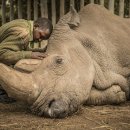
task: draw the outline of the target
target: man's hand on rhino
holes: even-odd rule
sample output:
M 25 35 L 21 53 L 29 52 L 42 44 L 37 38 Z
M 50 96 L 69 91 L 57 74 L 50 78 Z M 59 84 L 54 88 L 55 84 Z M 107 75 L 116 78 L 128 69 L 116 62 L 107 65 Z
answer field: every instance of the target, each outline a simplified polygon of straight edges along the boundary
M 46 56 L 47 58 L 47 54 L 46 53 L 36 52 L 32 52 L 32 54 L 31 58 L 34 59 L 41 59 L 41 60 L 45 58 Z

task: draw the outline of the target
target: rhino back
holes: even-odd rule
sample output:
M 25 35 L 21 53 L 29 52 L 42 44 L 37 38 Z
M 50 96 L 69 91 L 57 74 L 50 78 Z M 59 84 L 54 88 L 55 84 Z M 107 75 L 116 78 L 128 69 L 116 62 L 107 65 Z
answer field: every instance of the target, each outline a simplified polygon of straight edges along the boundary
M 81 10 L 80 14 L 79 12 L 81 19 L 81 24 L 79 28 L 79 31 L 85 33 L 85 35 L 89 37 L 93 42 L 98 49 L 100 49 L 100 53 L 102 51 L 102 60 L 103 58 L 107 58 L 108 61 L 110 56 L 110 61 L 108 62 L 112 62 L 112 59 L 117 63 L 123 67 L 130 67 L 130 38 L 129 33 L 130 35 L 130 29 L 129 24 L 130 26 L 130 20 L 125 19 L 120 17 L 113 14 L 102 6 L 90 4 Z M 107 55 L 107 57 L 103 57 L 106 55 Z M 109 58 L 108 56 L 109 54 Z

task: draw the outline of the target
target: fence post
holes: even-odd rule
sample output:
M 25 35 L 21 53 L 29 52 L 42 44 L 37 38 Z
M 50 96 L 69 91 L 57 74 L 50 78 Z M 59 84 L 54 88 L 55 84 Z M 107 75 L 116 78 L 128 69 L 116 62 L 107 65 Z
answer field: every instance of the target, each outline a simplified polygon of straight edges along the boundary
M 100 5 L 103 5 L 104 7 L 104 0 L 100 0 Z
M 119 3 L 119 16 L 124 17 L 124 0 L 120 0 Z
M 20 0 L 18 0 L 18 18 L 21 19 L 22 19 L 22 1 Z
M 52 23 L 54 27 L 56 23 L 56 6 L 55 2 L 57 2 L 55 0 L 51 0 L 51 3 L 52 7 L 51 5 L 52 11 Z
M 75 6 L 75 0 L 70 0 L 70 5 Z
M 114 4 L 115 0 L 109 0 L 109 4 L 108 8 L 113 14 L 114 12 Z
M 2 0 L 2 8 L 1 6 L 2 10 L 2 23 L 3 25 L 6 21 L 6 0 Z
M 31 0 L 27 0 L 27 19 L 30 20 L 31 18 Z
M 60 19 L 64 14 L 64 12 L 65 0 L 60 0 Z
M 48 11 L 47 4 L 47 0 L 40 0 L 41 13 L 41 16 L 44 17 L 48 18 Z
M 38 1 L 36 0 L 34 0 L 34 20 L 37 20 L 38 16 Z
M 94 0 L 90 0 L 90 3 L 94 3 Z
M 13 0 L 10 0 L 10 20 L 11 22 L 14 18 L 14 4 Z
M 130 0 L 129 1 L 129 19 L 130 17 Z
M 84 0 L 80 0 L 80 11 L 84 6 Z

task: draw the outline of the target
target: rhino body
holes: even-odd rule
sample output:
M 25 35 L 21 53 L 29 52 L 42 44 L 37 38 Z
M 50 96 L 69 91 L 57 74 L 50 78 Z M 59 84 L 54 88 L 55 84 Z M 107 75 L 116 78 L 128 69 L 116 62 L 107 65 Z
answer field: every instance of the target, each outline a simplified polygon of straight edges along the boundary
M 9 96 L 28 103 L 31 107 L 32 112 L 40 116 L 48 116 L 54 118 L 61 118 L 70 115 L 76 111 L 83 104 L 89 105 L 118 104 L 124 102 L 129 99 L 129 93 L 130 57 L 130 26 L 130 20 L 121 18 L 113 14 L 107 10 L 103 6 L 91 4 L 86 6 L 78 13 L 73 9 L 67 14 L 61 18 L 55 27 L 51 36 L 49 40 L 47 52 L 50 55 L 41 61 L 32 59 L 28 60 L 22 60 L 17 63 L 15 67 L 17 70 L 12 69 L 3 64 L 0 64 L 0 83 L 7 92 Z

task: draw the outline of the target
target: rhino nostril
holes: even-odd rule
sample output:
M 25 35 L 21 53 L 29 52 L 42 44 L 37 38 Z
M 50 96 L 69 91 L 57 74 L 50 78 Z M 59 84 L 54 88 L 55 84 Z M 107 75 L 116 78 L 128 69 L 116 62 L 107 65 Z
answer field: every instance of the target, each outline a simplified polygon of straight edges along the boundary
M 56 58 L 56 63 L 61 64 L 62 62 L 62 58 L 58 58 L 57 60 Z

